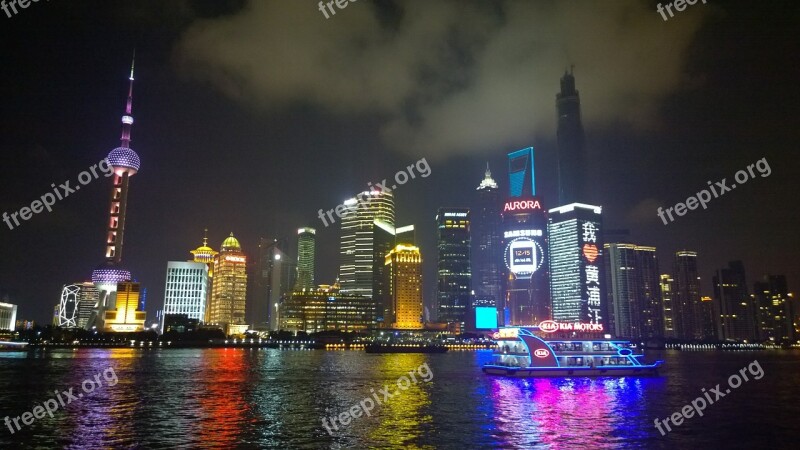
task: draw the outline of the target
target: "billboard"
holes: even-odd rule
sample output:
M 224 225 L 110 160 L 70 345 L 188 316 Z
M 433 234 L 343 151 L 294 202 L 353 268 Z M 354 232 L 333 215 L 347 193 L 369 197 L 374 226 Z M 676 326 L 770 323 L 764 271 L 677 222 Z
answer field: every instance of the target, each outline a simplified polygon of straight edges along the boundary
M 493 329 L 497 328 L 498 324 L 497 317 L 497 307 L 476 307 L 475 310 L 476 325 L 476 329 Z

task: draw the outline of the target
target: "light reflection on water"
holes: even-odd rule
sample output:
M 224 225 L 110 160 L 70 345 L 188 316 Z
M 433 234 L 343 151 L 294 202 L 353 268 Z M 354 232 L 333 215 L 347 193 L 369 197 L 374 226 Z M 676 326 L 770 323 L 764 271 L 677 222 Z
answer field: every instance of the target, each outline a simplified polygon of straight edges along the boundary
M 0 448 L 12 448 L 24 442 L 27 447 L 106 448 L 365 448 L 610 448 L 697 447 L 723 443 L 735 447 L 761 444 L 788 449 L 791 435 L 800 431 L 794 418 L 800 414 L 798 391 L 790 376 L 800 370 L 799 352 L 721 353 L 669 353 L 663 378 L 631 378 L 513 379 L 485 376 L 479 366 L 490 358 L 489 352 L 451 352 L 441 355 L 401 354 L 374 355 L 358 351 L 308 351 L 224 349 L 145 350 L 137 349 L 81 349 L 23 354 L 0 354 L 0 418 L 18 416 L 54 396 L 54 389 L 80 391 L 81 382 L 113 366 L 119 381 L 116 386 L 105 386 L 12 435 L 6 430 L 0 433 Z M 750 382 L 709 409 L 704 417 L 688 420 L 664 439 L 653 427 L 653 418 L 668 416 L 699 395 L 701 389 L 715 386 L 757 356 L 765 371 L 764 379 Z M 324 417 L 338 416 L 385 386 L 397 395 L 375 406 L 370 415 L 358 418 L 329 435 L 321 424 Z M 434 377 L 399 391 L 396 381 L 427 362 Z

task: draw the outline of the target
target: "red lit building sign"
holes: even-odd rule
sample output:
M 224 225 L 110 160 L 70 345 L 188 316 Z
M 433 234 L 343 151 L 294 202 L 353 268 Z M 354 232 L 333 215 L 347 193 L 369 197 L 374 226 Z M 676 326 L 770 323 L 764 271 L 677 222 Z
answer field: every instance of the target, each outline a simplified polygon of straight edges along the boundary
M 603 325 L 599 323 L 584 323 L 580 322 L 572 323 L 567 323 L 557 322 L 550 320 L 541 322 L 538 326 L 540 330 L 549 333 L 560 331 L 594 332 L 603 332 Z
M 512 201 L 507 201 L 504 206 L 504 212 L 516 212 L 514 211 L 523 212 L 533 210 L 541 210 L 542 208 L 540 202 L 537 200 L 516 200 Z

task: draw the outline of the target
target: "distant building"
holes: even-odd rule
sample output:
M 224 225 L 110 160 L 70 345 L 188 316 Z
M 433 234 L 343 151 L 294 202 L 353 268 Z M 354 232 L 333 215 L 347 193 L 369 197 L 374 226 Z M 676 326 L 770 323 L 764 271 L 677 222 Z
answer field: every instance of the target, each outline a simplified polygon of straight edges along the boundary
M 93 323 L 93 319 L 96 315 L 99 307 L 100 294 L 96 286 L 90 282 L 79 282 L 72 284 L 63 286 L 57 312 L 57 325 L 66 328 L 75 328 L 88 329 Z
M 200 328 L 200 323 L 201 321 L 195 318 L 191 318 L 186 314 L 168 314 L 164 316 L 163 323 L 163 332 L 170 332 L 172 331 L 180 333 L 196 331 Z
M 210 304 L 213 279 L 214 260 L 218 252 L 208 246 L 207 231 L 206 228 L 202 246 L 190 251 L 192 255 L 192 262 L 205 264 L 207 267 L 206 297 L 204 309 L 204 315 L 199 319 L 203 322 L 208 322 L 208 307 Z
M 756 339 L 756 320 L 755 316 L 756 310 L 753 298 L 749 296 L 744 266 L 741 261 L 732 261 L 727 268 L 717 270 L 713 278 L 715 308 L 717 329 L 717 338 L 721 340 L 745 340 L 752 341 Z
M 164 319 L 172 315 L 184 315 L 188 318 L 201 322 L 205 320 L 209 286 L 208 265 L 202 262 L 189 262 L 169 261 L 167 265 L 163 314 Z M 166 319 L 161 330 L 166 332 Z
M 439 208 L 436 216 L 437 232 L 437 309 L 439 322 L 457 322 L 463 328 L 471 307 L 471 272 L 470 249 L 470 208 Z
M 280 329 L 288 331 L 314 333 L 325 331 L 358 332 L 363 332 L 375 326 L 374 313 L 369 311 L 373 304 L 372 299 L 368 297 L 341 293 L 334 290 L 326 291 L 318 290 L 310 292 L 296 292 L 287 297 L 280 307 Z
M 8 330 L 9 331 L 14 331 L 16 326 L 17 306 L 13 304 L 2 302 L 0 302 L 0 331 Z
M 604 259 L 609 318 L 609 331 L 618 337 L 643 338 L 660 337 L 664 335 L 663 314 L 656 248 L 624 243 L 605 243 Z
M 560 79 L 560 91 L 556 97 L 557 114 L 558 118 L 557 131 L 559 204 L 565 205 L 577 202 L 587 202 L 592 201 L 586 188 L 588 173 L 586 169 L 586 159 L 584 145 L 585 138 L 582 124 L 579 92 L 575 86 L 575 79 L 571 70 Z
M 209 308 L 209 323 L 220 326 L 229 334 L 232 325 L 246 325 L 245 318 L 247 280 L 246 265 L 246 256 L 242 251 L 240 243 L 232 234 L 223 241 L 219 254 L 214 259 L 214 280 L 212 286 L 212 293 Z
M 485 176 L 476 190 L 477 201 L 471 215 L 472 275 L 472 288 L 474 292 L 475 302 L 487 307 L 497 307 L 503 299 L 502 286 L 502 257 L 503 259 L 501 209 L 503 204 L 500 189 L 492 176 L 487 162 Z
M 65 328 L 77 328 L 79 299 L 80 293 L 80 286 L 76 285 L 65 285 L 62 289 L 60 300 L 55 309 L 53 325 Z
M 290 294 L 296 282 L 297 270 L 296 264 L 289 255 L 288 240 L 284 238 L 276 239 L 261 238 L 258 247 L 257 259 L 254 265 L 254 286 L 252 314 L 252 318 L 255 328 L 260 330 L 266 328 L 274 331 L 280 329 L 278 305 Z
M 297 268 L 297 278 L 294 287 L 294 291 L 312 290 L 315 286 L 314 282 L 315 276 L 315 229 L 306 227 L 298 229 L 298 245 Z
M 603 254 L 602 207 L 576 203 L 555 208 L 549 210 L 548 238 L 553 319 L 558 322 L 578 322 L 604 325 L 604 329 L 608 330 L 607 305 L 607 298 L 604 294 Z
M 674 321 L 675 338 L 687 340 L 710 338 L 715 336 L 703 336 L 700 307 L 700 281 L 697 268 L 697 252 L 683 250 L 675 253 L 673 269 L 674 283 L 674 295 L 672 305 L 674 312 Z
M 146 318 L 146 313 L 138 309 L 140 297 L 141 285 L 137 282 L 122 282 L 118 284 L 116 291 L 116 303 L 115 308 L 107 308 L 104 313 L 104 331 L 109 332 L 135 332 L 144 331 L 144 325 Z
M 674 296 L 674 279 L 668 274 L 660 274 L 660 287 L 663 310 L 664 337 L 671 338 L 676 338 L 676 334 L 674 326 L 676 321 L 675 317 Z
M 388 268 L 389 286 L 389 294 L 392 306 L 388 316 L 384 317 L 385 322 L 391 324 L 391 328 L 400 329 L 423 329 L 422 317 L 423 313 L 422 276 L 421 264 L 422 260 L 418 247 L 399 244 L 385 256 L 385 264 Z
M 758 324 L 759 339 L 775 342 L 794 342 L 797 338 L 793 321 L 796 315 L 793 296 L 789 293 L 785 275 L 765 275 L 762 279 L 754 284 L 753 298 L 758 311 L 756 316 Z

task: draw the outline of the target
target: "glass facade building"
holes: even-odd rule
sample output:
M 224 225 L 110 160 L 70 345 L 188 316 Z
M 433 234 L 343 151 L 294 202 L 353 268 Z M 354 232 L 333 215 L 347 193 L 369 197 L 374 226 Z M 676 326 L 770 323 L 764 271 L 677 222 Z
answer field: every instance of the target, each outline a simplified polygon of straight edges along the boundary
M 471 308 L 471 272 L 470 249 L 470 208 L 439 208 L 436 216 L 437 236 L 437 310 L 439 322 L 459 323 L 463 329 Z

